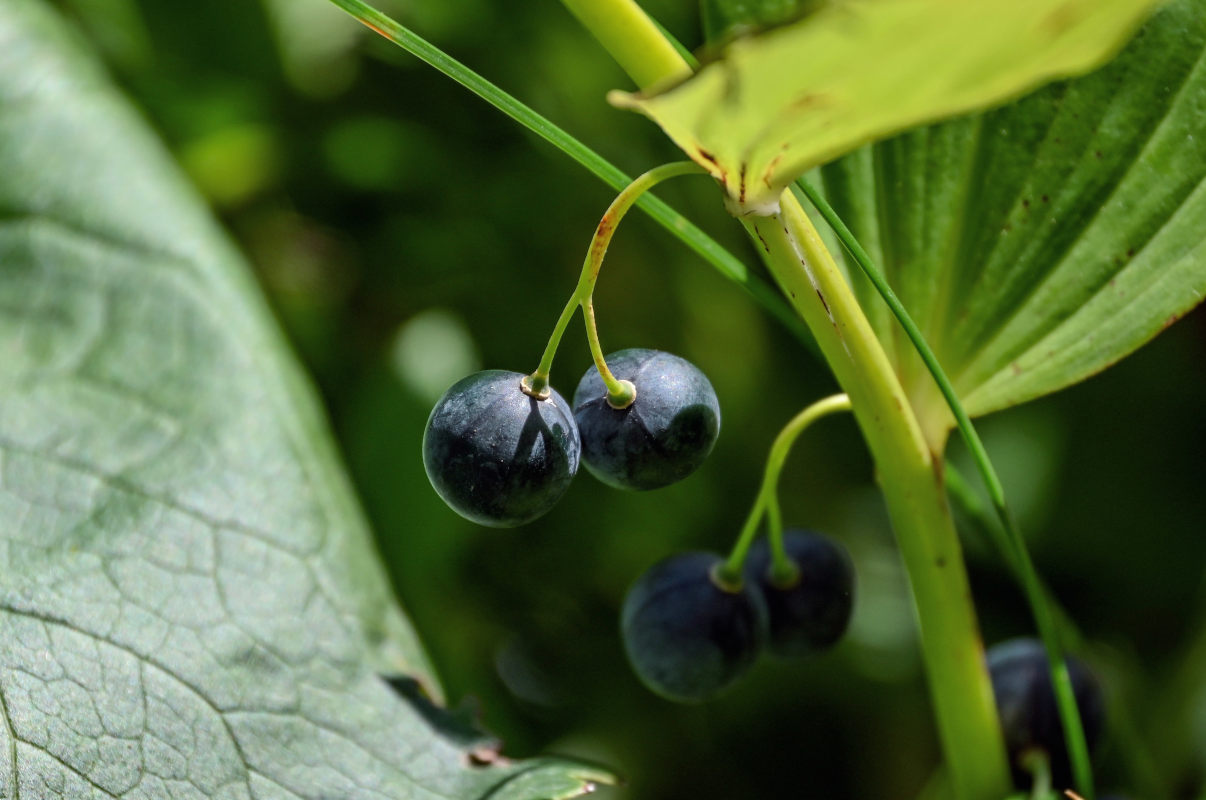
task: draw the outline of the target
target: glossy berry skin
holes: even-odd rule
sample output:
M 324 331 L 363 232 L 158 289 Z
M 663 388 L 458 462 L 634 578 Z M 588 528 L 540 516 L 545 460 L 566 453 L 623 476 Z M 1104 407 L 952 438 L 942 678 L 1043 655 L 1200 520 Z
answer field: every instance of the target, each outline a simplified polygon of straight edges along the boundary
M 987 659 L 997 707 L 1005 737 L 1015 784 L 1028 789 L 1032 779 L 1021 763 L 1028 750 L 1040 749 L 1046 752 L 1050 760 L 1052 778 L 1054 787 L 1072 787 L 1072 774 L 1043 646 L 1039 639 L 1017 638 L 998 644 L 988 650 Z M 1069 656 L 1067 662 L 1075 696 L 1089 748 L 1093 749 L 1104 728 L 1104 702 L 1100 686 L 1084 664 Z
M 777 586 L 770 573 L 772 563 L 769 542 L 761 538 L 751 547 L 746 564 L 747 581 L 758 587 L 764 596 L 768 612 L 769 634 L 769 649 L 778 656 L 797 657 L 820 652 L 834 645 L 847 629 L 853 609 L 855 574 L 850 556 L 842 545 L 816 532 L 794 529 L 784 530 L 784 548 L 799 570 L 799 578 L 789 586 Z
M 579 465 L 580 445 L 578 430 L 568 403 L 555 391 L 545 400 L 537 400 L 521 391 L 522 373 L 488 369 L 463 378 L 446 391 L 432 410 L 423 437 L 423 459 L 428 478 L 441 498 L 458 514 L 484 526 L 511 527 L 530 522 L 547 512 L 565 492 Z
M 764 641 L 766 618 L 762 598 L 746 583 L 737 592 L 721 588 L 713 578 L 713 571 L 723 562 L 720 556 L 705 552 L 686 552 L 669 557 L 650 568 L 630 589 L 623 605 L 621 627 L 627 656 L 640 680 L 652 691 L 668 699 L 680 702 L 699 702 L 718 694 L 751 667 Z
M 681 357 L 660 351 L 645 349 L 625 349 L 605 357 L 615 378 L 632 382 L 636 390 L 635 400 L 626 408 L 616 409 L 607 404 L 607 391 L 596 367 L 591 367 L 581 379 L 573 398 L 574 414 L 581 432 L 584 464 L 596 478 L 616 488 L 643 490 L 663 487 L 685 478 L 702 464 L 714 445 L 720 426 L 720 406 L 710 382 L 699 369 Z

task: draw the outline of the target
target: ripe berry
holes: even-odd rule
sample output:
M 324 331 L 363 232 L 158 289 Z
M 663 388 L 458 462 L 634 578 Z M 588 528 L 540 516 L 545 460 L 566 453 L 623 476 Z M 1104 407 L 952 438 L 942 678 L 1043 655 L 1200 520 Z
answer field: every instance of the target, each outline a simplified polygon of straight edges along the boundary
M 546 513 L 566 490 L 579 465 L 580 439 L 569 405 L 554 391 L 545 400 L 538 400 L 521 391 L 521 373 L 489 369 L 463 378 L 444 393 L 430 414 L 423 438 L 424 465 L 429 479 L 440 497 L 457 513 L 479 524 L 505 528 L 527 523 Z
M 1049 757 L 1053 786 L 1066 788 L 1072 786 L 1072 776 L 1044 648 L 1039 639 L 1019 638 L 998 644 L 989 649 L 987 657 L 997 707 L 1005 737 L 1015 783 L 1025 789 L 1031 784 L 1031 775 L 1021 766 L 1026 752 L 1037 749 L 1044 751 Z M 1067 665 L 1087 742 L 1091 751 L 1100 737 L 1104 723 L 1104 699 L 1096 679 L 1083 663 L 1072 657 L 1067 657 Z
M 690 552 L 673 555 L 652 567 L 630 589 L 623 604 L 621 628 L 627 655 L 637 675 L 648 688 L 667 699 L 683 702 L 698 702 L 711 697 L 729 685 L 752 665 L 764 640 L 766 620 L 762 598 L 747 583 L 735 590 L 721 586 L 713 574 L 723 562 L 719 556 L 705 552 Z
M 749 581 L 760 589 L 766 601 L 769 624 L 769 649 L 777 655 L 789 657 L 806 655 L 827 649 L 837 642 L 846 630 L 852 613 L 855 576 L 850 556 L 843 546 L 818 533 L 788 528 L 784 533 L 784 548 L 798 570 L 797 578 L 784 586 L 771 575 L 772 563 L 769 544 L 762 538 L 751 547 L 746 564 L 746 574 Z
M 630 381 L 636 388 L 635 400 L 622 410 L 608 404 L 606 387 L 596 368 L 592 366 L 582 378 L 574 394 L 574 412 L 582 437 L 582 458 L 589 471 L 603 482 L 618 488 L 643 490 L 663 487 L 686 477 L 701 465 L 714 445 L 720 426 L 720 408 L 714 391 L 705 375 L 687 360 L 658 350 L 628 349 L 606 356 L 607 365 L 617 379 Z

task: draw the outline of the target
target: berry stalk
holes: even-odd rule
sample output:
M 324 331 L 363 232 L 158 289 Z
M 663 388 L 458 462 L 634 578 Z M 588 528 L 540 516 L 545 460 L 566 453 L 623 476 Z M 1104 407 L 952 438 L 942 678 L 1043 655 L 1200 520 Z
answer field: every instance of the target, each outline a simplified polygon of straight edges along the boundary
M 643 194 L 659 183 L 673 177 L 690 174 L 706 174 L 702 168 L 693 162 L 681 161 L 656 167 L 635 178 L 612 202 L 598 224 L 589 246 L 576 287 L 563 309 L 536 370 L 523 381 L 524 391 L 540 400 L 548 395 L 549 376 L 554 358 L 563 334 L 578 307 L 583 310 L 586 333 L 592 357 L 608 391 L 608 401 L 614 408 L 624 408 L 631 404 L 635 396 L 635 389 L 630 382 L 618 380 L 607 366 L 598 336 L 593 304 L 593 293 L 609 244 L 622 218 Z
M 785 552 L 782 536 L 782 525 L 777 496 L 778 479 L 791 448 L 798 437 L 814 422 L 828 415 L 851 410 L 850 398 L 843 393 L 820 400 L 806 407 L 788 422 L 775 438 L 768 455 L 762 482 L 753 505 L 734 546 L 720 573 L 720 577 L 728 583 L 740 583 L 744 563 L 763 515 L 767 515 L 774 579 L 786 582 L 794 580 L 797 569 Z

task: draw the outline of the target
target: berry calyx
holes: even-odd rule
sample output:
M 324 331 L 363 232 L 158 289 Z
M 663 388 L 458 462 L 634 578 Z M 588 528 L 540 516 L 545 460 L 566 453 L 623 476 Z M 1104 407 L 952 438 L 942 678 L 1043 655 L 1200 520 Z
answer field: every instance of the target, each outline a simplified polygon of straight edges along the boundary
M 1049 760 L 1053 787 L 1064 788 L 1072 786 L 1072 774 L 1043 643 L 1035 638 L 1017 638 L 995 645 L 988 650 L 987 660 L 997 707 L 1008 751 L 1015 784 L 1021 788 L 1029 788 L 1032 778 L 1024 766 L 1027 753 L 1036 750 L 1044 752 Z M 1104 700 L 1098 681 L 1082 662 L 1070 656 L 1066 660 L 1087 743 L 1092 751 L 1104 728 Z
M 734 587 L 715 577 L 723 561 L 719 555 L 706 552 L 685 552 L 664 559 L 642 575 L 627 593 L 622 610 L 621 627 L 626 653 L 638 677 L 652 691 L 668 699 L 680 702 L 700 702 L 716 695 L 748 670 L 761 648 L 765 637 L 766 611 L 759 593 L 747 584 Z
M 481 525 L 509 528 L 530 522 L 547 512 L 565 492 L 579 466 L 580 442 L 578 430 L 567 401 L 551 389 L 546 399 L 538 399 L 525 390 L 522 373 L 488 369 L 463 378 L 446 391 L 431 411 L 424 434 L 422 450 L 426 473 L 437 493 L 456 513 Z
M 627 406 L 616 408 L 597 368 L 587 370 L 574 393 L 574 413 L 582 438 L 582 457 L 587 469 L 601 481 L 617 488 L 644 490 L 663 487 L 687 477 L 703 463 L 715 443 L 720 427 L 720 409 L 714 390 L 705 375 L 689 361 L 665 352 L 638 348 L 618 351 L 606 357 L 607 366 L 620 382 L 632 384 L 636 396 Z
M 770 547 L 765 539 L 760 539 L 751 546 L 746 564 L 746 577 L 763 593 L 768 611 L 769 649 L 778 656 L 795 657 L 817 653 L 832 647 L 847 630 L 853 609 L 855 574 L 849 554 L 842 545 L 816 532 L 789 528 L 783 534 L 784 549 L 795 574 L 779 575 L 774 572 Z

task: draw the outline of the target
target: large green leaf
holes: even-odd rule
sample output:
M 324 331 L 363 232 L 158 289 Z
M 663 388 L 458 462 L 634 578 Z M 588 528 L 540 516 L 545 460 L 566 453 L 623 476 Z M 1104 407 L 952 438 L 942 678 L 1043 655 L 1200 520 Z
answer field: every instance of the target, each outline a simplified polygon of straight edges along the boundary
M 1090 76 L 1051 86 L 1002 109 L 910 132 L 853 154 L 821 170 L 828 197 L 885 272 L 931 344 L 971 414 L 978 415 L 1049 393 L 1105 368 L 1141 345 L 1198 303 L 1206 292 L 1206 15 L 1205 0 L 1179 0 L 1159 12 L 1114 62 Z M 867 283 L 852 275 L 872 320 L 917 396 L 930 380 L 914 359 L 912 350 Z
M 273 326 L 246 269 L 153 138 L 48 11 L 30 0 L 0 0 L 0 543 L 0 796 L 11 798 L 544 798 L 582 792 L 592 771 L 555 761 L 511 763 L 497 756 L 492 743 L 425 698 L 439 691 L 407 622 L 394 602 L 332 448 L 321 412 Z
M 740 213 L 768 213 L 776 208 L 781 191 L 806 170 L 895 131 L 992 105 L 1054 78 L 1082 73 L 1100 64 L 1121 45 L 1155 3 L 1150 0 L 845 0 L 831 3 L 798 21 L 761 35 L 736 40 L 715 60 L 679 86 L 655 87 L 649 95 L 612 93 L 614 103 L 639 110 L 656 121 L 679 146 L 720 180 Z

